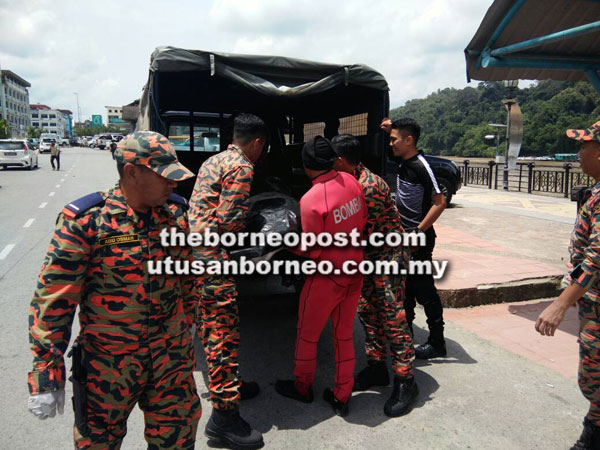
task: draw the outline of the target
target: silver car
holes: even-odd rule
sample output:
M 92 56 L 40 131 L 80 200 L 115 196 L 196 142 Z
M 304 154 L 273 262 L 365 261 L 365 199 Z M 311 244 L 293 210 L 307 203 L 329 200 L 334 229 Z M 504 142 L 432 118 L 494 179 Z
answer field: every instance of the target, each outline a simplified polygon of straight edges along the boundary
M 4 140 L 0 140 L 0 165 L 2 168 L 13 167 L 22 167 L 30 170 L 34 167 L 38 167 L 38 156 L 36 152 L 28 146 L 26 140 L 3 139 Z

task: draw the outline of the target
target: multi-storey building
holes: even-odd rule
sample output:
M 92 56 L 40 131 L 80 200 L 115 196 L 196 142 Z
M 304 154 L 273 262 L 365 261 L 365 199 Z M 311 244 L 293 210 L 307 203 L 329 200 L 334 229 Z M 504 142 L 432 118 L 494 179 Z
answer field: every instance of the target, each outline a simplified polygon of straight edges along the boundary
M 31 84 L 10 70 L 0 70 L 0 118 L 7 120 L 10 126 L 12 138 L 27 138 L 27 130 L 30 125 L 29 114 L 29 96 L 28 89 Z
M 72 137 L 73 135 L 73 121 L 72 117 L 73 115 L 72 111 L 64 109 L 58 109 L 58 111 L 62 113 L 65 119 L 65 136 Z
M 61 138 L 69 135 L 67 132 L 67 119 L 64 113 L 59 110 L 52 109 L 48 106 L 43 104 L 30 104 L 30 110 L 31 124 L 36 128 L 41 128 L 44 132 L 57 134 Z

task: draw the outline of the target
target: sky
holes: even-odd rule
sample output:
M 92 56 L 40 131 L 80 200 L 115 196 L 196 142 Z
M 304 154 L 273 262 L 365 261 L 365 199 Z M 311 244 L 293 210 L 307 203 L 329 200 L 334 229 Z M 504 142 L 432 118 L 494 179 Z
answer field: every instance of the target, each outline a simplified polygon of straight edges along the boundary
M 466 86 L 464 51 L 493 0 L 429 0 L 425 2 L 402 0 L 380 0 L 376 2 L 365 0 L 161 0 L 105 0 L 92 2 L 85 0 L 0 0 L 0 69 L 13 71 L 30 83 L 30 102 L 46 104 L 55 109 L 70 109 L 77 121 L 77 92 L 82 120 L 89 119 L 93 113 L 105 115 L 105 106 L 122 106 L 140 97 L 142 88 L 147 80 L 150 55 L 156 47 L 166 45 L 197 50 L 285 56 L 338 64 L 367 64 L 384 75 L 390 87 L 391 107 L 401 106 L 409 99 L 420 98 L 445 87 L 462 88 Z

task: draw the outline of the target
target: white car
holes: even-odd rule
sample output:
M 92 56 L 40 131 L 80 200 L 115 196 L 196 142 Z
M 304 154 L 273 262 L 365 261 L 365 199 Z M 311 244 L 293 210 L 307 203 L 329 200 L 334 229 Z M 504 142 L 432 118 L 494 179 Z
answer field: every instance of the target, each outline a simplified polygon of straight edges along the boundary
M 8 167 L 22 167 L 30 170 L 34 167 L 38 167 L 38 156 L 34 150 L 29 148 L 26 140 L 20 140 L 6 139 L 4 140 L 0 140 L 0 166 L 5 169 Z
M 58 147 L 58 141 L 57 143 L 54 139 L 48 138 L 42 138 L 40 141 L 39 145 L 39 149 L 40 153 L 49 152 L 50 152 L 50 145 L 52 141 L 55 141 L 55 143 Z

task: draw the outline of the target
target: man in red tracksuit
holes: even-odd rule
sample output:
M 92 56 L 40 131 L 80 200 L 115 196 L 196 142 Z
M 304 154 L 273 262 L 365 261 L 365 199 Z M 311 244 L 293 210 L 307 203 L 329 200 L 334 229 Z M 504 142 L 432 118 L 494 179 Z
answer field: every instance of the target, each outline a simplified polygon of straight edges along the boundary
M 327 320 L 331 315 L 335 352 L 336 371 L 334 390 L 326 389 L 323 396 L 333 407 L 336 414 L 343 416 L 348 413 L 348 401 L 354 385 L 353 373 L 355 365 L 353 335 L 353 325 L 362 286 L 363 277 L 359 274 L 349 275 L 343 273 L 328 275 L 318 274 L 307 276 L 300 296 L 294 369 L 295 380 L 277 380 L 275 390 L 281 395 L 307 403 L 313 402 L 312 386 L 316 370 L 317 343 Z M 302 159 L 306 174 L 311 178 L 313 187 L 300 200 L 302 229 L 304 233 L 348 233 L 357 230 L 361 233 L 368 217 L 362 188 L 352 175 L 333 170 L 332 166 L 337 157 L 329 141 L 318 135 L 303 146 Z M 361 262 L 363 258 L 362 248 L 349 246 L 342 248 L 333 246 L 325 248 L 315 246 L 306 251 L 292 250 L 296 253 L 313 259 L 317 264 L 321 261 L 330 261 L 336 269 L 341 269 L 345 261 Z

